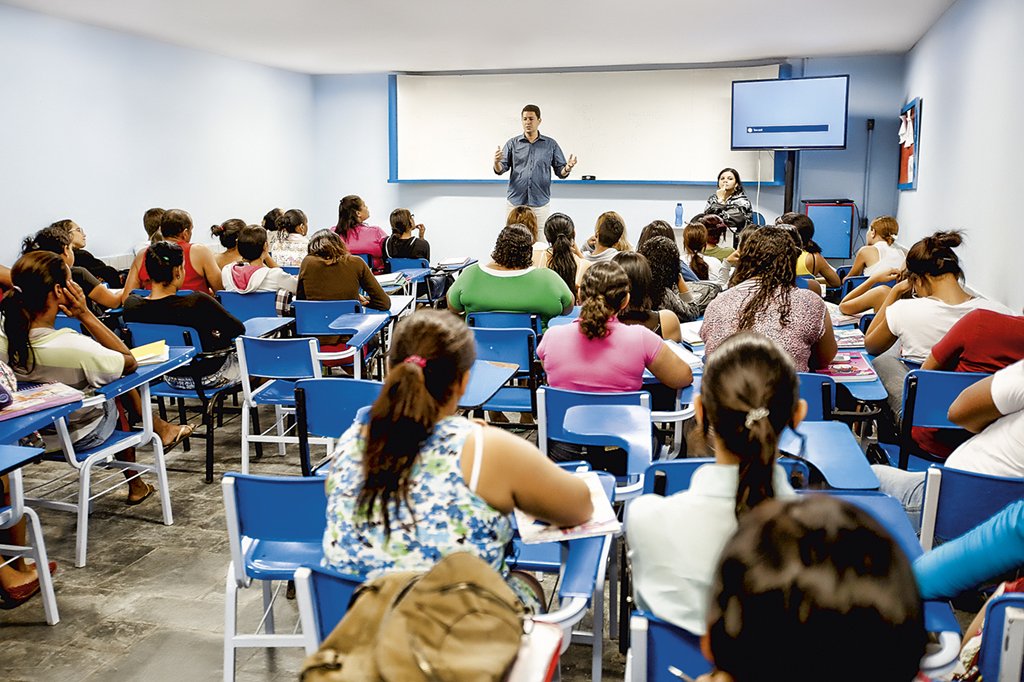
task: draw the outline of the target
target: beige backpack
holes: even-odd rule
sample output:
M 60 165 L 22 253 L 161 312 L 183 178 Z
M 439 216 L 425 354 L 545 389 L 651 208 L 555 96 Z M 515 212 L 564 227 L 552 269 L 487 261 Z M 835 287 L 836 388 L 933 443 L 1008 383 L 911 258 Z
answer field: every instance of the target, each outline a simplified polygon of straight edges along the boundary
M 358 682 L 384 680 L 389 682 L 501 680 L 513 664 L 521 642 L 525 609 L 500 575 L 481 559 L 468 553 L 456 553 L 443 559 L 427 573 L 398 572 L 386 575 L 362 585 L 353 596 L 353 602 L 343 619 L 322 644 L 318 652 L 306 658 L 301 677 L 304 682 Z

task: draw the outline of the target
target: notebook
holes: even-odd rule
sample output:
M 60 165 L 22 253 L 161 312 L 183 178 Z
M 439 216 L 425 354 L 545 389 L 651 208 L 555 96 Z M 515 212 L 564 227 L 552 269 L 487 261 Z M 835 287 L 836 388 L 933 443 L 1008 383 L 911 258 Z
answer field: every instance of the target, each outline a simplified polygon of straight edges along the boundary
M 602 535 L 621 532 L 621 526 L 603 488 L 597 472 L 583 472 L 574 474 L 583 479 L 589 488 L 594 511 L 591 519 L 577 526 L 569 528 L 560 528 L 539 520 L 518 509 L 515 510 L 515 518 L 522 541 L 527 544 L 536 544 Z
M 878 378 L 876 373 L 868 359 L 860 352 L 838 353 L 828 368 L 815 371 L 818 373 L 832 377 L 835 382 L 840 383 L 869 382 Z
M 682 345 L 672 342 L 666 342 L 666 345 L 681 359 L 688 364 L 693 371 L 698 371 L 702 369 L 703 365 L 702 359 Z
M 859 329 L 847 330 L 842 330 L 836 329 L 834 332 L 838 347 L 839 349 L 862 348 L 866 345 L 864 335 Z
M 70 403 L 81 401 L 84 396 L 83 392 L 58 382 L 51 383 L 30 383 L 20 384 L 17 392 L 13 394 L 13 402 L 7 407 L 0 411 L 0 422 L 53 407 Z
M 838 326 L 852 324 L 857 324 L 865 312 L 848 315 L 842 313 L 837 304 L 826 302 L 826 306 L 829 312 L 833 326 Z
M 131 349 L 131 353 L 135 358 L 139 366 L 158 364 L 162 362 L 166 362 L 169 358 L 169 348 L 165 340 L 159 340 L 148 344 Z
M 700 335 L 700 331 L 702 326 L 702 320 L 680 323 L 681 338 L 683 342 L 689 345 L 703 345 L 704 342 Z
M 462 266 L 470 262 L 471 257 L 450 257 L 438 261 L 437 266 L 442 268 Z
M 407 274 L 399 270 L 398 272 L 378 275 L 375 276 L 378 282 L 382 286 L 394 286 L 401 285 L 407 282 L 408 280 Z

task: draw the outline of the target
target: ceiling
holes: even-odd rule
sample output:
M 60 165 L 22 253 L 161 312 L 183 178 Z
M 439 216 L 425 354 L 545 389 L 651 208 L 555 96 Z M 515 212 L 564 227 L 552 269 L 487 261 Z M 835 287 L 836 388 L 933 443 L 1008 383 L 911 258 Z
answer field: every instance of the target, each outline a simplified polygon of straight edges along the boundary
M 723 0 L 576 0 L 497 2 L 493 0 L 223 0 L 0 0 L 8 5 L 274 67 L 315 74 L 409 71 L 456 71 L 654 64 L 699 64 L 768 59 L 907 52 L 955 0 Z

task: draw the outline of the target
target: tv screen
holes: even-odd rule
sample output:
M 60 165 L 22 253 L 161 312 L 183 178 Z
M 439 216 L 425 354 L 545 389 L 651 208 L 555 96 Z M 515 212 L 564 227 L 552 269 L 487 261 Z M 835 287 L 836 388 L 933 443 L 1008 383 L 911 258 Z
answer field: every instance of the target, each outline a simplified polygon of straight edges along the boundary
M 732 86 L 732 109 L 731 146 L 733 150 L 772 149 L 777 150 L 828 149 L 842 149 L 846 147 L 849 75 L 840 76 L 750 81 L 733 81 Z

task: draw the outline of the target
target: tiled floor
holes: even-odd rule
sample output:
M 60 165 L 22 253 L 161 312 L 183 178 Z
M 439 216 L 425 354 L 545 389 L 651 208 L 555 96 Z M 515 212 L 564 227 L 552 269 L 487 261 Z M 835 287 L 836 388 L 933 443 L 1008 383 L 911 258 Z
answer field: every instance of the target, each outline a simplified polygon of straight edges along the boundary
M 169 474 L 175 525 L 163 526 L 156 497 L 135 508 L 123 505 L 124 488 L 97 501 L 91 520 L 87 567 L 73 568 L 74 514 L 49 510 L 39 510 L 50 557 L 61 564 L 55 580 L 61 623 L 47 627 L 38 596 L 16 609 L 0 612 L 0 678 L 7 680 L 57 681 L 176 680 L 221 680 L 223 655 L 224 583 L 229 556 L 220 485 L 202 483 L 203 441 L 194 439 L 191 452 L 173 451 Z M 236 667 L 238 680 L 295 680 L 304 655 L 300 649 L 282 649 L 272 652 L 253 649 L 240 652 Z M 218 473 L 239 467 L 238 418 L 234 417 L 217 430 L 218 448 L 215 468 Z M 590 680 L 590 648 L 574 644 L 562 659 L 563 680 Z M 276 456 L 276 448 L 269 447 L 263 461 L 254 464 L 253 473 L 294 474 L 297 468 L 295 452 L 286 460 Z M 240 626 L 254 628 L 260 616 L 260 596 L 257 589 L 242 595 Z M 607 679 L 622 679 L 624 663 L 615 643 L 605 640 L 604 673 Z M 279 630 L 297 618 L 295 604 L 281 599 L 276 610 Z M 26 483 L 64 470 L 52 463 L 26 469 Z

